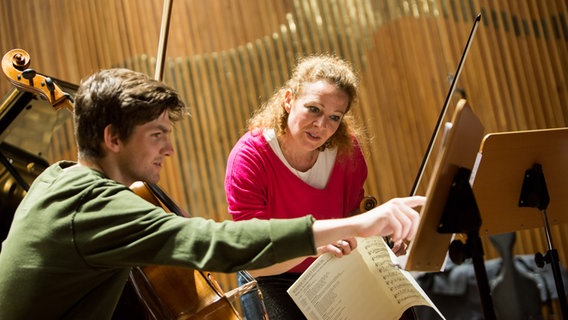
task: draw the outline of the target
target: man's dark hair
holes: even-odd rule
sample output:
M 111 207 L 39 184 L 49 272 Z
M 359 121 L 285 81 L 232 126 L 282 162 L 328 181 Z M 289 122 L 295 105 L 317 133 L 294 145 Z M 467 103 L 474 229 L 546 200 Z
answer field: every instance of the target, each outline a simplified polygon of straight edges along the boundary
M 99 158 L 104 156 L 103 151 L 100 145 L 103 141 L 103 134 L 106 126 L 111 125 L 120 138 L 127 141 L 136 126 L 154 120 L 167 110 L 171 121 L 175 122 L 185 115 L 186 107 L 177 92 L 164 83 L 151 78 L 145 74 L 122 68 L 102 70 L 92 75 L 82 82 L 75 96 L 74 114 L 75 134 L 79 155 L 79 159 L 90 158 Z

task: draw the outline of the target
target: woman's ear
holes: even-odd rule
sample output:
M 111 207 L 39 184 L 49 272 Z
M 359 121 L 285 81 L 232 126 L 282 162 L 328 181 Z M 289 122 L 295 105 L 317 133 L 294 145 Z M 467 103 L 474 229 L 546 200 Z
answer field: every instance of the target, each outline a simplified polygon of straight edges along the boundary
M 117 152 L 120 148 L 120 139 L 118 134 L 111 123 L 105 127 L 104 132 L 104 148 L 112 152 Z
M 290 113 L 291 107 L 291 102 L 293 97 L 292 90 L 290 89 L 285 90 L 284 99 L 283 105 L 285 109 L 288 113 Z

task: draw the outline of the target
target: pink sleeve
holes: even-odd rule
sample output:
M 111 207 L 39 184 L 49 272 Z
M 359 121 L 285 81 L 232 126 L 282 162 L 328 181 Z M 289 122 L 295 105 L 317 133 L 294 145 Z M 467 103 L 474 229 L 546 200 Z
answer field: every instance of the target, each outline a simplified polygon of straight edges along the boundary
M 345 216 L 349 216 L 355 213 L 357 213 L 361 203 L 365 195 L 364 185 L 368 174 L 367 164 L 362 151 L 357 142 L 355 142 L 351 161 L 346 161 L 345 173 L 349 178 L 344 180 L 349 184 L 344 187 L 344 195 L 346 203 L 346 208 L 348 208 L 348 212 L 345 212 Z
M 269 218 L 266 211 L 267 193 L 267 178 L 265 164 L 266 159 L 262 157 L 255 146 L 257 141 L 247 133 L 237 143 L 231 152 L 228 158 L 225 181 L 225 189 L 228 206 L 228 211 L 232 216 L 234 221 L 241 220 L 246 220 L 254 218 L 265 219 Z

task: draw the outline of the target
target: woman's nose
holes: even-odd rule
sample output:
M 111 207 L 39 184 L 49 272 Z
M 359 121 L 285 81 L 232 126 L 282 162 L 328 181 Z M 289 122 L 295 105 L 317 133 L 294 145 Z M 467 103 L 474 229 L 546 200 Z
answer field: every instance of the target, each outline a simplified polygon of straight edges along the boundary
M 325 128 L 326 124 L 326 118 L 324 117 L 320 117 L 318 118 L 314 121 L 314 125 L 319 126 L 317 127 Z

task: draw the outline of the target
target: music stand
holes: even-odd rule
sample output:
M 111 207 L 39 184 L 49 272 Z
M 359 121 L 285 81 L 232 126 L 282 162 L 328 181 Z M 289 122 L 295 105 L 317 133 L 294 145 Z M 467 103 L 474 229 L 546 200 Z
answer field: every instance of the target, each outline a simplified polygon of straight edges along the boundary
M 532 210 L 518 205 L 524 178 L 525 171 L 537 163 L 541 165 L 545 175 L 551 202 L 548 208 L 550 223 L 555 224 L 568 224 L 568 215 L 565 211 L 568 206 L 568 198 L 566 194 L 568 187 L 568 128 L 556 128 L 554 129 L 530 130 L 525 131 L 494 133 L 489 134 L 484 137 L 474 169 L 472 173 L 473 188 L 483 220 L 482 231 L 487 235 L 497 234 L 543 227 L 542 218 Z
M 466 101 L 462 99 L 458 103 L 453 115 L 451 129 L 446 133 L 445 140 L 441 146 L 433 172 L 429 182 L 426 194 L 427 200 L 421 211 L 421 218 L 415 238 L 409 245 L 405 269 L 415 271 L 442 271 L 446 256 L 452 237 L 452 233 L 440 233 L 438 230 L 445 206 L 448 201 L 450 190 L 454 179 L 460 168 L 472 169 L 484 134 L 483 126 Z
M 549 249 L 545 257 L 537 253 L 535 259 L 538 265 L 542 267 L 545 261 L 551 264 L 563 316 L 568 316 L 565 293 L 560 270 L 557 252 L 553 245 L 549 227 L 549 220 L 553 224 L 568 224 L 568 215 L 565 211 L 568 204 L 566 193 L 568 189 L 568 128 L 556 128 L 551 129 L 534 130 L 488 134 L 484 137 L 476 163 L 471 176 L 472 187 L 483 219 L 481 230 L 487 235 L 511 232 L 527 229 L 544 227 Z M 532 208 L 537 208 L 542 211 L 542 216 L 538 215 Z
M 426 192 L 427 200 L 421 212 L 421 219 L 415 239 L 410 243 L 405 266 L 405 270 L 426 271 L 441 271 L 448 251 L 453 261 L 461 256 L 471 257 L 474 268 L 484 315 L 484 319 L 496 319 L 485 264 L 482 244 L 479 235 L 481 219 L 474 195 L 469 183 L 469 179 L 484 132 L 484 127 L 463 98 L 458 103 L 452 119 L 452 125 L 447 133 L 446 141 L 442 141 L 440 153 Z M 463 233 L 468 235 L 465 245 L 460 241 L 450 242 L 455 233 Z
M 451 121 L 453 128 L 449 129 L 446 136 L 442 139 L 438 160 L 435 165 L 433 174 L 428 186 L 427 195 L 427 201 L 422 211 L 422 217 L 415 239 L 426 237 L 428 241 L 412 241 L 408 249 L 407 260 L 404 262 L 408 270 L 440 271 L 445 258 L 447 248 L 444 244 L 449 243 L 451 235 L 438 233 L 437 228 L 441 215 L 442 208 L 446 202 L 452 180 L 460 167 L 471 169 L 484 131 L 483 127 L 464 99 L 458 102 Z M 451 97 L 454 91 L 466 57 L 481 19 L 481 14 L 478 14 L 475 19 L 465 48 L 449 91 L 436 126 L 437 129 L 443 119 Z M 436 128 L 428 146 L 427 155 L 429 155 L 439 133 Z M 411 195 L 414 195 L 421 178 L 419 174 L 413 185 Z M 425 157 L 421 164 L 419 172 L 422 172 L 429 157 Z M 411 249 L 417 247 L 415 251 Z

